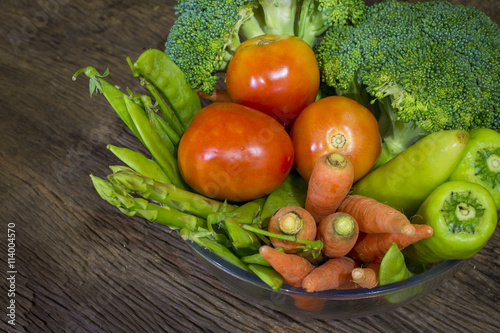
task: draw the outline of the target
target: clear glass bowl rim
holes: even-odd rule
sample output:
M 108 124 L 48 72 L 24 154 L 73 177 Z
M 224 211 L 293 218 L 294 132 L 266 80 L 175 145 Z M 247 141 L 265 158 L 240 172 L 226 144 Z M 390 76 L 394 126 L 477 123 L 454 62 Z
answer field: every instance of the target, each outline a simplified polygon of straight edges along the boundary
M 404 290 L 411 287 L 425 283 L 439 277 L 443 273 L 451 269 L 460 264 L 463 260 L 448 260 L 439 263 L 427 271 L 405 280 L 398 282 L 372 288 L 342 289 L 337 289 L 315 292 L 306 292 L 304 289 L 284 284 L 280 289 L 272 292 L 282 293 L 289 295 L 297 295 L 319 299 L 335 300 L 350 299 L 358 299 L 378 297 L 390 293 Z M 248 272 L 230 263 L 208 250 L 195 243 L 188 241 L 188 245 L 202 257 L 219 269 L 232 276 L 238 279 L 265 289 L 272 290 L 269 286 L 262 281 L 257 275 Z

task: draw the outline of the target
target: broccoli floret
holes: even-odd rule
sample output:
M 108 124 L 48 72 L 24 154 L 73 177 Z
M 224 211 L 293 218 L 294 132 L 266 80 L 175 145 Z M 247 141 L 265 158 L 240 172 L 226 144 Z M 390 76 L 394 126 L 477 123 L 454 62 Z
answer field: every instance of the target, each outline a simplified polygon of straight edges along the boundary
M 366 10 L 366 6 L 363 0 L 303 0 L 300 11 L 299 19 L 297 23 L 297 31 L 296 35 L 304 40 L 311 46 L 315 46 L 318 38 L 325 33 L 328 28 L 333 25 L 341 26 L 353 23 L 354 24 L 364 19 Z
M 346 95 L 371 108 L 379 119 L 379 125 L 383 141 L 383 151 L 378 165 L 384 163 L 429 133 L 444 129 L 471 129 L 481 127 L 500 129 L 500 29 L 487 15 L 475 8 L 441 1 L 411 3 L 391 0 L 367 7 L 366 19 L 353 25 L 331 26 L 315 50 L 324 84 L 340 95 Z
M 216 73 L 225 69 L 235 50 L 240 44 L 240 26 L 253 17 L 256 1 L 240 0 L 229 1 L 207 0 L 187 0 L 181 1 L 175 7 L 178 17 L 171 29 L 167 39 L 165 52 L 179 67 L 183 71 L 192 87 L 211 94 L 219 78 Z M 246 30 L 247 34 L 259 35 L 264 33 L 257 21 L 253 20 Z
M 328 0 L 323 1 L 297 0 L 185 0 L 177 3 L 175 9 L 178 16 L 171 29 L 165 45 L 165 52 L 182 70 L 192 87 L 210 95 L 214 90 L 215 86 L 226 69 L 229 62 L 242 40 L 264 34 L 293 35 L 301 37 L 312 46 L 316 43 L 317 38 L 332 24 L 339 25 L 357 21 L 364 13 L 364 5 L 363 0 Z

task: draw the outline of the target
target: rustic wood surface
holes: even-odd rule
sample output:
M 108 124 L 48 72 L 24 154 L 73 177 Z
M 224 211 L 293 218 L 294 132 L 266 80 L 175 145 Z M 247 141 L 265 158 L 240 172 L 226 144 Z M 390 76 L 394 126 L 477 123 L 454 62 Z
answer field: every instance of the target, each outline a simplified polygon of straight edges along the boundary
M 102 96 L 89 97 L 88 80 L 82 77 L 73 83 L 72 74 L 83 66 L 95 65 L 100 72 L 110 68 L 109 81 L 134 91 L 141 87 L 132 76 L 124 58 L 136 59 L 143 50 L 150 48 L 161 49 L 174 19 L 173 1 L 101 0 L 1 0 L 0 5 L 0 31 L 3 38 L 0 47 L 0 117 L 0 175 L 1 229 L 0 302 L 2 309 L 0 331 L 15 332 L 349 332 L 500 332 L 500 265 L 500 233 L 498 229 L 488 245 L 478 254 L 466 262 L 458 273 L 433 293 L 411 304 L 389 313 L 350 320 L 319 320 L 293 317 L 248 300 L 230 290 L 199 265 L 186 244 L 176 235 L 153 223 L 122 215 L 98 197 L 90 182 L 89 173 L 104 176 L 109 173 L 107 166 L 119 163 L 106 148 L 108 143 L 140 150 L 140 145 L 125 127 Z M 15 226 L 15 285 L 8 282 L 7 249 L 7 225 Z M 500 8 L 498 0 L 455 0 L 450 2 L 476 6 L 500 23 Z M 10 325 L 6 313 L 12 285 L 15 289 L 15 326 Z

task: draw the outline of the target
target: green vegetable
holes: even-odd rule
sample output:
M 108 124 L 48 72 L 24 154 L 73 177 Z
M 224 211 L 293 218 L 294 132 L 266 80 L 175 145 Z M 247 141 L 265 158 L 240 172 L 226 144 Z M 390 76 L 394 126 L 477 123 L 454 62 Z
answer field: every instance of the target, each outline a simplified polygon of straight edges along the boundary
M 260 246 L 260 242 L 258 237 L 252 232 L 244 229 L 232 218 L 229 217 L 224 220 L 224 224 L 232 244 L 235 249 L 241 249 L 243 248 L 257 251 Z
M 143 77 L 146 81 L 146 85 L 155 96 L 156 102 L 161 103 L 164 97 L 172 109 L 175 115 L 171 114 L 166 106 L 161 109 L 166 120 L 175 128 L 183 127 L 178 134 L 182 135 L 183 129 L 187 128 L 195 114 L 201 109 L 201 102 L 195 90 L 190 87 L 183 72 L 166 54 L 159 50 L 153 49 L 149 49 L 141 54 L 135 63 L 127 59 L 135 77 Z M 156 93 L 156 88 L 160 94 Z
M 470 130 L 481 127 L 500 131 L 500 27 L 485 14 L 472 6 L 455 5 L 445 1 L 424 1 L 414 3 L 390 0 L 367 7 L 366 19 L 353 25 L 334 26 L 329 29 L 315 51 L 326 93 L 344 95 L 372 108 L 378 119 L 384 148 L 377 165 L 381 165 L 420 139 L 429 132 L 434 132 L 444 129 L 461 129 Z
M 244 256 L 240 259 L 245 263 L 250 264 L 258 264 L 256 265 L 271 267 L 271 264 L 259 253 L 255 253 L 255 254 Z M 279 247 L 275 249 L 282 252 L 284 252 L 284 248 L 283 247 Z
M 182 131 L 179 135 L 158 113 L 157 114 L 158 109 L 152 102 L 151 98 L 146 95 L 137 95 L 137 94 L 132 96 L 137 103 L 142 105 L 151 123 L 153 128 L 158 134 L 162 140 L 162 143 L 171 151 L 173 155 L 177 155 L 177 147 L 180 141 L 180 135 L 182 135 Z
M 174 230 L 186 228 L 190 230 L 197 230 L 207 224 L 203 219 L 190 215 L 168 206 L 162 206 L 156 205 L 142 198 L 134 198 L 121 188 L 116 187 L 111 183 L 91 174 L 91 179 L 96 190 L 101 197 L 110 204 L 117 207 L 123 213 L 130 216 L 138 216 L 146 219 L 150 221 L 159 223 L 167 226 Z
M 470 140 L 466 147 L 461 159 L 455 169 L 450 176 L 450 180 L 464 180 L 482 185 L 490 191 L 495 201 L 496 209 L 500 211 L 500 133 L 491 129 L 481 128 L 470 131 Z
M 176 158 L 168 148 L 162 144 L 162 139 L 154 129 L 141 105 L 139 105 L 127 96 L 121 96 L 125 103 L 127 110 L 132 120 L 135 125 L 140 136 L 143 140 L 143 143 L 157 162 L 165 172 L 172 183 L 179 188 L 186 189 L 187 187 L 182 178 L 179 171 Z
M 99 74 L 94 67 L 89 66 L 79 70 L 73 75 L 72 79 L 75 80 L 79 74 L 83 73 L 90 79 L 89 83 L 90 97 L 96 92 L 102 92 L 109 103 L 127 126 L 142 143 L 142 138 L 135 125 L 128 111 L 125 103 L 122 97 L 126 95 L 118 88 L 105 81 L 103 78 L 109 75 L 109 70 L 106 70 L 104 74 Z
M 469 258 L 479 251 L 487 242 L 493 233 L 497 223 L 497 212 L 494 201 L 489 191 L 480 185 L 464 181 L 449 181 L 436 188 L 422 205 L 411 221 L 416 224 L 427 224 L 433 227 L 434 232 L 432 237 L 420 241 L 404 249 L 403 252 L 406 258 L 415 263 L 427 263 L 436 262 L 440 260 L 463 259 Z
M 181 189 L 171 184 L 162 183 L 125 167 L 123 167 L 107 177 L 114 183 L 120 185 L 129 192 L 137 194 L 147 199 L 169 206 L 186 213 L 206 219 L 211 213 L 228 210 L 233 210 L 236 206 L 228 205 L 223 203 L 186 190 Z
M 220 77 L 218 74 L 225 71 L 234 52 L 241 42 L 240 34 L 245 40 L 263 34 L 294 35 L 297 30 L 297 36 L 302 38 L 312 46 L 316 44 L 317 38 L 332 24 L 340 25 L 355 21 L 363 17 L 365 9 L 364 2 L 359 0 L 224 0 L 185 0 L 178 3 L 175 8 L 179 16 L 172 27 L 165 45 L 165 52 L 182 70 L 191 86 L 211 95 Z
M 396 243 L 392 243 L 391 246 L 382 259 L 379 271 L 379 285 L 385 285 L 405 280 L 416 275 L 416 274 L 409 270 L 406 265 L 405 258 Z M 383 296 L 389 303 L 396 304 L 404 302 L 416 295 L 420 294 L 423 290 L 422 286 L 419 285 L 400 291 L 389 293 Z
M 274 290 L 280 289 L 284 281 L 281 275 L 272 268 L 270 267 L 262 266 L 254 264 L 247 265 L 252 272 L 256 274 L 260 279 L 268 285 Z
M 191 241 L 209 250 L 216 255 L 228 262 L 248 272 L 252 273 L 248 266 L 241 261 L 238 257 L 225 246 L 210 238 L 205 236 L 207 235 L 203 232 L 194 232 L 186 228 L 180 230 L 180 234 L 183 239 L 187 241 Z
M 469 139 L 469 133 L 463 130 L 444 130 L 432 133 L 404 151 L 388 162 L 376 169 L 353 185 L 352 193 L 367 196 L 400 210 L 409 217 L 413 216 L 423 202 L 437 186 L 447 181 L 451 173 L 460 159 Z
M 141 153 L 132 150 L 127 148 L 113 146 L 115 145 L 108 144 L 106 147 L 116 156 L 129 167 L 139 173 L 147 177 L 149 177 L 161 183 L 169 184 L 172 183 L 161 167 L 155 161 L 148 158 Z
M 267 227 L 267 226 L 272 215 L 281 208 L 288 206 L 293 206 L 304 207 L 305 203 L 308 185 L 304 179 L 295 173 L 290 173 L 288 177 L 278 189 L 269 194 L 265 202 L 261 216 L 262 223 L 261 227 Z
M 405 280 L 416 275 L 408 269 L 405 262 L 405 259 L 402 253 L 399 249 L 397 244 L 393 242 L 391 246 L 382 259 L 379 271 L 379 285 L 385 285 Z

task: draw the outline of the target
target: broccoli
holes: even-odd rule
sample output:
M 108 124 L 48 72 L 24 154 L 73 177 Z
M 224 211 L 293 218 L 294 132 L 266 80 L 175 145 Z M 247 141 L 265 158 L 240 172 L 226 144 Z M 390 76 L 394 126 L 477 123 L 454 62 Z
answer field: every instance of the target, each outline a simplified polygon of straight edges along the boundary
M 184 0 L 177 3 L 175 9 L 178 16 L 169 33 L 165 46 L 165 52 L 180 68 L 185 74 L 188 81 L 192 87 L 210 95 L 224 72 L 236 49 L 242 41 L 263 34 L 292 35 L 300 37 L 310 45 L 314 46 L 321 35 L 332 25 L 338 26 L 357 22 L 363 18 L 365 10 L 364 0 L 202 0 Z
M 323 86 L 328 93 L 348 96 L 370 108 L 378 118 L 383 144 L 382 154 L 377 165 L 381 165 L 417 141 L 426 134 L 444 129 L 470 129 L 482 127 L 500 130 L 500 43 L 500 29 L 486 14 L 474 8 L 442 1 L 412 3 L 390 0 L 367 7 L 365 19 L 355 24 L 330 27 L 315 50 L 322 75 Z

